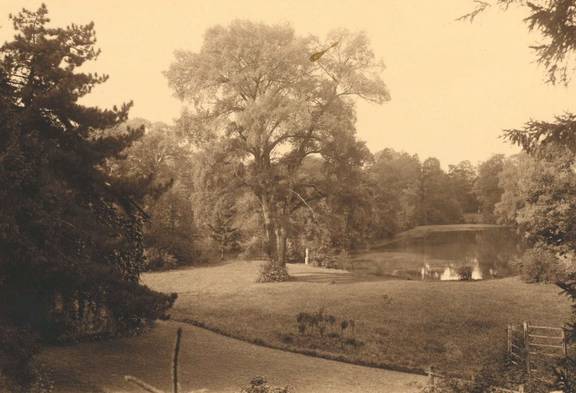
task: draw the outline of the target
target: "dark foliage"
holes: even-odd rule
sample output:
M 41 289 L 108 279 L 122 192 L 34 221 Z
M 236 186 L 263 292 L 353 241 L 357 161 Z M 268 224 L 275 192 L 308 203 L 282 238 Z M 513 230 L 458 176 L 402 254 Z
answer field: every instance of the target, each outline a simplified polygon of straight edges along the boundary
M 126 120 L 130 104 L 110 110 L 82 106 L 76 101 L 108 78 L 104 76 L 76 72 L 77 68 L 98 56 L 93 25 L 72 25 L 65 28 L 48 28 L 47 8 L 43 5 L 36 12 L 25 10 L 11 17 L 17 36 L 0 48 L 0 209 L 0 319 L 2 325 L 14 326 L 20 332 L 18 340 L 28 341 L 25 328 L 45 339 L 52 339 L 59 334 L 51 317 L 56 297 L 80 302 L 80 298 L 98 302 L 119 322 L 118 327 L 133 328 L 147 320 L 165 317 L 174 297 L 156 293 L 138 284 L 142 263 L 142 223 L 148 216 L 136 203 L 146 192 L 147 180 L 128 185 L 117 182 L 101 169 L 106 159 L 120 157 L 123 150 L 142 135 L 142 129 L 130 130 L 121 134 L 104 132 Z M 0 352 L 12 358 L 21 356 L 2 346 Z

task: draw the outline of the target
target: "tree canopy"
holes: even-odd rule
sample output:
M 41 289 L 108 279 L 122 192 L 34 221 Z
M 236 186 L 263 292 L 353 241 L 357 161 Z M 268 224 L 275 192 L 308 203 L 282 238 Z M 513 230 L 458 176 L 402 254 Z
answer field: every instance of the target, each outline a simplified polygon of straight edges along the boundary
M 379 75 L 382 65 L 376 59 L 364 34 L 352 34 L 344 30 L 335 31 L 329 35 L 325 44 L 315 37 L 300 37 L 287 25 L 270 26 L 246 21 L 234 21 L 228 27 L 216 26 L 206 32 L 203 45 L 199 52 L 178 51 L 174 62 L 166 73 L 170 85 L 178 97 L 191 105 L 180 117 L 179 126 L 187 130 L 198 145 L 220 144 L 228 159 L 238 158 L 236 176 L 251 191 L 259 201 L 267 239 L 267 248 L 271 263 L 267 279 L 281 279 L 286 276 L 284 265 L 285 261 L 287 232 L 292 212 L 306 205 L 310 199 L 318 198 L 323 194 L 317 186 L 300 177 L 298 171 L 306 157 L 317 155 L 328 161 L 333 160 L 343 163 L 356 161 L 354 150 L 360 147 L 355 140 L 354 96 L 376 103 L 381 103 L 389 99 L 389 94 Z M 330 46 L 334 46 L 311 61 L 310 56 Z

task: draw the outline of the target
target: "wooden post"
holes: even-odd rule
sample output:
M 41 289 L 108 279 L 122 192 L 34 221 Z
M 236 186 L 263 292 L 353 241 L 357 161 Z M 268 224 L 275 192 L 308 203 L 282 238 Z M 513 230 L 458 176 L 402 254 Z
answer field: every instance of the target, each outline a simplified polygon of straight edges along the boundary
M 172 369 L 173 385 L 173 393 L 178 393 L 178 366 L 179 358 L 180 344 L 182 333 L 182 328 L 178 328 L 177 332 L 175 345 L 173 355 Z
M 524 393 L 525 389 L 524 391 L 524 385 L 519 385 L 518 389 L 518 393 Z
M 524 346 L 526 361 L 527 374 L 529 381 L 530 379 L 530 375 L 531 371 L 530 366 L 530 350 L 529 345 L 528 328 L 528 324 L 525 320 L 523 323 L 523 334 Z
M 566 329 L 564 328 L 562 328 L 562 348 L 564 356 L 565 357 L 567 357 L 567 344 Z
M 507 342 L 508 354 L 511 354 L 512 350 L 512 327 L 509 323 L 507 326 Z
M 154 387 L 155 386 L 150 385 L 143 381 L 135 377 L 127 375 L 123 378 L 128 382 L 129 382 L 133 383 L 141 388 L 147 392 L 152 393 L 166 393 Z
M 435 387 L 435 378 L 433 372 L 432 366 L 430 366 L 427 371 L 428 377 L 428 383 L 432 388 L 433 390 Z

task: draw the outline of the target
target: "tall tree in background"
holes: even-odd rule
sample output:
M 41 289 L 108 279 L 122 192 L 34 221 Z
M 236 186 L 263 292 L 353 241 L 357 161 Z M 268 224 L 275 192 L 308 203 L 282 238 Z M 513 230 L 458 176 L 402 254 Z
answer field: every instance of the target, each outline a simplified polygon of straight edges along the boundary
M 532 175 L 539 170 L 536 160 L 525 153 L 521 153 L 514 156 L 507 158 L 504 162 L 503 168 L 498 177 L 499 186 L 503 191 L 500 201 L 495 206 L 495 214 L 497 223 L 507 225 L 515 225 L 519 222 L 517 220 L 521 210 L 526 206 Z
M 219 256 L 220 260 L 223 260 L 227 252 L 238 250 L 239 246 L 238 242 L 240 235 L 239 230 L 235 225 L 234 221 L 236 217 L 236 212 L 235 203 L 231 195 L 225 195 L 219 198 L 213 208 L 210 221 L 208 225 L 212 239 L 217 243 L 219 250 Z
M 483 222 L 488 223 L 493 223 L 497 220 L 494 214 L 495 205 L 500 201 L 503 191 L 499 184 L 499 174 L 502 172 L 504 164 L 504 155 L 498 154 L 493 156 L 486 161 L 480 164 L 478 168 L 478 176 L 474 185 L 474 192 L 479 204 L 479 213 L 481 214 Z
M 152 189 L 142 201 L 142 205 L 153 218 L 145 223 L 145 255 L 151 269 L 159 269 L 198 262 L 200 258 L 199 251 L 194 243 L 199 231 L 195 219 L 193 194 L 196 183 L 194 176 L 198 162 L 191 146 L 185 138 L 180 138 L 173 126 L 169 126 L 163 123 L 155 123 L 142 119 L 132 119 L 116 127 L 115 131 L 124 132 L 129 128 L 144 127 L 144 135 L 123 152 L 124 158 L 107 160 L 107 168 L 110 174 L 125 184 L 133 184 L 143 181 L 151 183 Z
M 417 225 L 421 168 L 418 156 L 402 152 L 397 152 L 391 149 L 385 149 L 375 154 L 373 163 L 369 168 L 367 172 L 378 191 L 375 194 L 376 204 L 381 206 L 380 211 L 391 213 L 380 216 L 382 222 L 381 229 L 386 231 L 389 235 L 398 230 L 405 230 Z M 383 229 L 388 226 L 389 230 Z
M 475 181 L 477 177 L 476 170 L 472 164 L 468 161 L 463 161 L 455 165 L 449 165 L 448 175 L 450 179 L 451 187 L 452 191 L 460 206 L 463 212 L 469 214 L 478 212 L 479 203 L 473 190 Z
M 437 158 L 428 158 L 422 164 L 420 185 L 419 220 L 420 225 L 461 223 L 464 219 L 462 215 L 462 210 L 451 188 L 450 179 L 447 174 L 443 171 Z
M 259 201 L 265 231 L 270 262 L 260 278 L 265 281 L 286 279 L 286 245 L 291 214 L 316 194 L 316 185 L 298 181 L 297 173 L 304 159 L 312 155 L 325 155 L 341 140 L 345 140 L 355 133 L 354 96 L 380 104 L 390 97 L 379 75 L 381 64 L 376 62 L 365 35 L 352 35 L 344 31 L 336 31 L 329 36 L 327 43 L 321 43 L 315 37 L 299 38 L 289 26 L 270 26 L 237 20 L 227 27 L 218 26 L 207 30 L 202 48 L 198 53 L 180 51 L 166 75 L 177 96 L 193 106 L 180 118 L 180 125 L 189 130 L 198 144 L 220 144 L 230 157 L 237 157 L 240 163 L 235 173 Z M 313 58 L 309 56 L 334 43 L 334 47 Z
M 26 329 L 52 339 L 68 334 L 75 337 L 75 321 L 67 318 L 56 320 L 52 318 L 55 305 L 82 318 L 81 311 L 73 306 L 86 300 L 106 307 L 120 330 L 136 328 L 142 321 L 164 317 L 174 298 L 156 293 L 139 284 L 139 276 L 142 266 L 142 223 L 146 215 L 135 202 L 145 191 L 145 182 L 138 188 L 120 184 L 101 169 L 107 159 L 119 156 L 126 147 L 142 135 L 141 129 L 112 134 L 104 132 L 126 119 L 130 105 L 123 105 L 121 109 L 103 110 L 78 104 L 78 99 L 90 92 L 93 87 L 105 81 L 107 77 L 76 72 L 77 68 L 98 56 L 93 25 L 49 28 L 46 6 L 42 6 L 35 12 L 24 10 L 11 18 L 17 34 L 13 40 L 0 47 L 0 182 L 0 296 L 0 340 L 4 337 L 1 330 L 10 325 L 20 333 Z M 0 353 L 12 344 L 1 342 Z

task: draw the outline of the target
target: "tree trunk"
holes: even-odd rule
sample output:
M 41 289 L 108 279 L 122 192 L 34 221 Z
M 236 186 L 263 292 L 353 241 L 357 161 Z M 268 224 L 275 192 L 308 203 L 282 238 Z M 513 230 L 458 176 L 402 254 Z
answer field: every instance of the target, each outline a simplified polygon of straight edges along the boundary
M 277 246 L 276 245 L 277 255 L 277 262 L 285 266 L 286 262 L 287 240 L 287 236 L 285 228 L 283 228 L 281 224 L 277 222 L 276 229 L 275 227 Z
M 264 267 L 261 272 L 258 281 L 262 282 L 281 281 L 287 281 L 289 278 L 286 268 L 286 254 L 287 234 L 285 229 L 278 218 L 278 213 L 277 208 L 271 197 L 267 195 L 261 195 L 260 199 L 262 207 L 262 214 L 264 223 L 266 238 L 266 249 L 269 259 L 268 263 Z

